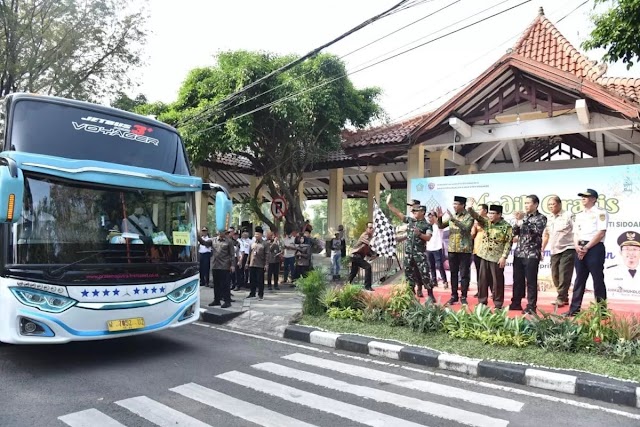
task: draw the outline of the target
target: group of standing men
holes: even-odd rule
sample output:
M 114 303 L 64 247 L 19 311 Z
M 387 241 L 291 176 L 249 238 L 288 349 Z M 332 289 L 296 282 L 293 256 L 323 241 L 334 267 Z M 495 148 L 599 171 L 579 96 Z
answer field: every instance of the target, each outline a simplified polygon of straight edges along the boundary
M 576 276 L 568 315 L 572 316 L 580 311 L 588 275 L 592 277 L 596 301 L 606 300 L 607 295 L 604 279 L 605 248 L 604 241 L 608 220 L 607 212 L 596 205 L 598 194 L 595 190 L 589 189 L 578 194 L 584 209 L 575 216 L 563 210 L 559 196 L 551 196 L 547 205 L 550 214 L 548 218 L 538 210 L 540 200 L 535 194 L 525 197 L 524 212 L 515 212 L 515 221 L 512 225 L 502 217 L 503 209 L 501 205 L 479 205 L 479 212 L 473 209 L 474 199 L 460 196 L 454 197 L 452 212 L 439 207 L 425 216 L 427 208 L 415 199 L 409 205 L 413 216 L 407 216 L 391 205 L 391 197 L 387 201 L 390 210 L 408 225 L 404 267 L 408 285 L 421 297 L 423 287 L 427 289 L 429 300 L 434 301 L 433 287 L 437 286 L 436 268 L 442 269 L 443 257 L 438 257 L 441 263 L 428 261 L 429 249 L 437 250 L 437 247 L 427 247 L 429 240 L 440 238 L 442 229 L 449 227 L 448 253 L 451 287 L 451 296 L 447 304 L 467 303 L 470 280 L 470 267 L 473 254 L 478 276 L 478 303 L 487 304 L 490 289 L 495 308 L 502 309 L 504 304 L 504 269 L 514 242 L 513 273 L 513 292 L 509 309 L 531 314 L 537 310 L 538 270 L 546 247 L 550 247 L 552 279 L 559 292 L 555 305 L 561 307 L 569 304 L 568 292 L 575 266 Z M 527 303 L 524 310 L 521 304 L 525 296 Z
M 284 280 L 286 284 L 290 274 L 292 280 L 307 273 L 311 267 L 311 243 L 306 229 L 302 235 L 294 231 L 280 240 L 274 232 L 268 231 L 265 237 L 263 227 L 257 226 L 252 239 L 248 239 L 248 232 L 243 232 L 240 239 L 234 227 L 218 233 L 216 237 L 209 237 L 208 227 L 203 227 L 198 237 L 199 247 L 200 279 L 201 285 L 207 287 L 211 276 L 213 284 L 214 299 L 208 306 L 230 307 L 233 300 L 231 290 L 238 290 L 247 283 L 251 289 L 247 298 L 264 299 L 265 272 L 266 273 L 268 289 L 279 290 L 279 277 L 281 257 L 284 262 Z

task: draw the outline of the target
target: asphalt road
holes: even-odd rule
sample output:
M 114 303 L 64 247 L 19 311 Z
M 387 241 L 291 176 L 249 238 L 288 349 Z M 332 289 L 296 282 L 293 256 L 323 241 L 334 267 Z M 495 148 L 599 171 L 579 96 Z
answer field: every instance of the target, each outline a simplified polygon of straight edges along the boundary
M 640 426 L 640 410 L 504 384 L 477 380 L 400 363 L 396 365 L 369 357 L 360 357 L 275 339 L 258 337 L 205 325 L 190 326 L 134 338 L 57 346 L 0 346 L 0 427 L 64 426 L 108 427 L 127 426 L 244 426 L 267 425 L 276 427 L 333 426 L 492 426 Z

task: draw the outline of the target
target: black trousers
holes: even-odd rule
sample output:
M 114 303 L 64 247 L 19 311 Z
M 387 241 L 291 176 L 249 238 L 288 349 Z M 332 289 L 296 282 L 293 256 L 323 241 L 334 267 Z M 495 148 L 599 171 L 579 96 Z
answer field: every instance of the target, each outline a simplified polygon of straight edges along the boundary
M 204 286 L 209 286 L 210 274 L 211 256 L 211 252 L 207 252 L 203 253 L 199 253 L 199 266 L 200 280 L 200 284 Z
M 238 286 L 243 285 L 247 286 L 250 282 L 249 275 L 249 268 L 247 265 L 249 255 L 243 252 L 241 264 L 240 273 L 238 277 L 240 280 L 241 284 L 238 284 Z
M 364 284 L 365 288 L 371 288 L 372 284 L 372 269 L 371 264 L 364 259 L 361 255 L 356 255 L 351 256 L 351 268 L 349 277 L 348 282 L 351 283 L 357 275 L 360 268 L 364 269 L 365 273 Z
M 230 270 L 213 269 L 213 274 L 214 302 L 218 302 L 223 301 L 227 303 L 231 303 L 230 290 Z
M 524 258 L 514 257 L 513 264 L 513 292 L 511 305 L 515 307 L 521 306 L 521 301 L 525 296 L 525 289 L 527 300 L 527 309 L 535 310 L 537 308 L 538 276 L 539 260 L 534 258 Z
M 607 292 L 604 280 L 604 263 L 606 253 L 604 243 L 599 243 L 588 250 L 584 258 L 579 260 L 576 252 L 575 260 L 576 278 L 573 289 L 572 299 L 569 312 L 573 314 L 580 311 L 585 289 L 587 279 L 590 273 L 593 281 L 594 293 L 597 303 L 607 299 Z
M 251 287 L 249 296 L 255 296 L 257 290 L 259 298 L 262 298 L 264 294 L 264 279 L 265 274 L 264 267 L 249 267 L 249 275 L 250 279 L 249 279 Z
M 275 262 L 273 263 L 269 263 L 268 267 L 267 276 L 267 285 L 270 290 L 272 287 L 272 278 L 273 280 L 273 284 L 277 289 L 278 285 L 279 275 L 279 270 L 280 264 L 279 262 Z
M 471 253 L 463 253 L 449 252 L 449 266 L 451 278 L 451 297 L 456 300 L 458 299 L 458 277 L 460 274 L 461 293 L 462 297 L 466 299 L 470 281 L 470 273 Z

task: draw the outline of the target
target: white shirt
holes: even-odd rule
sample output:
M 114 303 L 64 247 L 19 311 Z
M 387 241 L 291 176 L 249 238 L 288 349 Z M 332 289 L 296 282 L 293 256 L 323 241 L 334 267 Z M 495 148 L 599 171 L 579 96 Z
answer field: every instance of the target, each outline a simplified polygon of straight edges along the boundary
M 590 209 L 586 209 L 576 215 L 574 225 L 574 233 L 578 241 L 583 240 L 589 241 L 596 235 L 598 231 L 607 231 L 608 215 L 607 211 L 596 206 L 594 206 Z
M 295 246 L 295 238 L 292 236 L 287 236 L 283 238 L 283 243 L 285 247 L 287 246 L 291 246 L 291 247 Z M 284 253 L 284 258 L 290 258 L 295 256 L 295 250 L 285 248 Z
M 122 223 L 122 231 L 130 233 L 142 234 L 146 236 L 151 236 L 153 232 L 154 225 L 150 218 L 145 215 L 137 216 L 132 214 L 127 218 L 124 219 Z M 133 225 L 137 225 L 137 227 Z
M 430 240 L 426 242 L 426 247 L 427 251 L 435 251 L 443 249 L 443 234 L 444 230 L 440 229 L 436 226 L 433 231 Z
M 202 245 L 204 244 L 199 244 L 199 253 L 210 253 L 212 252 L 212 248 L 208 246 Z M 201 236 L 201 239 L 205 241 L 210 241 L 212 240 L 211 237 L 207 236 Z
M 243 254 L 247 254 L 247 256 L 250 252 L 251 244 L 251 240 L 247 238 L 241 238 L 240 240 L 239 238 L 240 248 L 240 253 Z

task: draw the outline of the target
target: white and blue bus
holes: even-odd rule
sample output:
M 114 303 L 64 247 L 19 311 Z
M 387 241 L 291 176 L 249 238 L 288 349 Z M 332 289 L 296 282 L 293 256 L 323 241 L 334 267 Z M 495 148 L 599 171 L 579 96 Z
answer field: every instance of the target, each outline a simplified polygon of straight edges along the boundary
M 199 318 L 199 280 L 197 253 L 195 202 L 198 191 L 216 192 L 217 219 L 228 217 L 231 207 L 228 191 L 219 186 L 202 182 L 201 178 L 192 176 L 183 141 L 174 128 L 149 118 L 115 109 L 78 101 L 27 94 L 12 94 L 5 98 L 1 106 L 2 148 L 0 155 L 0 342 L 25 344 L 62 343 L 78 340 L 93 340 L 134 335 L 188 324 Z

